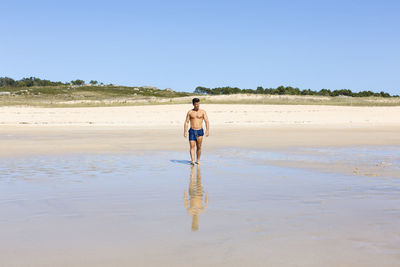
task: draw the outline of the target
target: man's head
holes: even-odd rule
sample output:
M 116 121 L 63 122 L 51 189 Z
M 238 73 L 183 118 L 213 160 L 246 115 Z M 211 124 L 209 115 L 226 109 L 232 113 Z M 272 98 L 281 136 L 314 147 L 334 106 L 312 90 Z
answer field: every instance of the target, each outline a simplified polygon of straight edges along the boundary
M 193 98 L 192 101 L 192 103 L 195 109 L 198 109 L 200 104 L 200 99 L 198 98 Z

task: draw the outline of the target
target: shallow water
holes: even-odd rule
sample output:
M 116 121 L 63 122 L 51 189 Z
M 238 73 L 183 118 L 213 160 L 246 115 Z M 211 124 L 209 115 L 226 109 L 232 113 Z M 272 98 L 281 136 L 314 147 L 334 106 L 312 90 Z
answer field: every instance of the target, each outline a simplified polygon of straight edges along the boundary
M 399 266 L 400 259 L 400 180 L 390 176 L 370 177 L 329 173 L 303 168 L 286 168 L 269 165 L 259 159 L 299 159 L 296 150 L 276 152 L 264 150 L 225 149 L 217 151 L 204 152 L 202 166 L 188 166 L 187 153 L 166 151 L 144 152 L 140 154 L 32 156 L 0 159 L 0 251 L 0 266 L 171 266 L 195 265 L 266 266 Z M 375 148 L 361 148 L 363 162 L 392 159 L 393 165 L 397 164 L 394 150 L 385 147 Z M 338 155 L 345 155 L 346 161 L 360 161 L 353 149 L 329 149 L 316 150 L 318 160 L 325 162 L 336 161 Z M 311 154 L 300 156 L 313 159 Z

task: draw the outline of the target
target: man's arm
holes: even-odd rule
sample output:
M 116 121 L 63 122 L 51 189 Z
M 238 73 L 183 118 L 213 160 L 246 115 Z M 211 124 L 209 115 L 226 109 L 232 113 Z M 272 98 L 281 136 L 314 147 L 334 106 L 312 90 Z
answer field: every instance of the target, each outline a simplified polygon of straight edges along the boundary
M 188 124 L 190 119 L 190 114 L 189 116 L 190 110 L 187 114 L 184 124 L 184 137 L 187 137 Z
M 204 118 L 206 126 L 206 135 L 208 138 L 209 134 L 209 122 L 208 117 L 206 111 L 204 111 Z

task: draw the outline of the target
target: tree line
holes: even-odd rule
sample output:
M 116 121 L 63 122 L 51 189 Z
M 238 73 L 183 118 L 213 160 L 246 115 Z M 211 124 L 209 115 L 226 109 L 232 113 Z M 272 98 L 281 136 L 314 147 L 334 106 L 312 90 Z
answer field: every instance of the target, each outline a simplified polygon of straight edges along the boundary
M 15 80 L 11 78 L 7 77 L 0 77 L 0 87 L 22 87 L 43 86 L 51 86 L 72 85 L 84 85 L 86 81 L 79 79 L 73 80 L 69 82 L 65 82 L 65 83 L 59 81 L 55 82 L 48 80 L 37 78 L 35 77 L 23 78 L 19 80 Z M 95 80 L 91 80 L 89 83 L 93 85 L 97 85 L 99 82 Z M 100 83 L 102 86 L 103 84 L 104 83 Z
M 340 89 L 336 90 L 324 89 L 317 91 L 309 89 L 303 89 L 303 90 L 289 86 L 280 86 L 276 88 L 264 88 L 261 86 L 257 87 L 257 89 L 241 89 L 237 87 L 222 87 L 210 88 L 199 86 L 195 88 L 194 93 L 197 94 L 213 95 L 236 94 L 242 93 L 247 94 L 259 94 L 282 95 L 305 95 L 328 96 L 340 96 L 363 97 L 368 97 L 372 96 L 379 97 L 391 97 L 390 94 L 382 91 L 378 93 L 377 92 L 367 91 L 353 92 L 348 89 Z M 394 97 L 398 97 L 398 95 L 393 95 Z
M 212 95 L 237 94 L 241 93 L 248 94 L 259 94 L 282 95 L 306 95 L 329 96 L 340 96 L 363 97 L 368 97 L 372 96 L 379 97 L 391 97 L 390 94 L 383 91 L 379 92 L 365 91 L 353 92 L 349 89 L 335 89 L 337 90 L 323 89 L 317 91 L 309 89 L 301 89 L 289 86 L 280 86 L 276 88 L 264 88 L 260 85 L 255 89 L 241 89 L 237 87 L 222 87 L 210 88 L 199 86 L 195 88 L 193 93 L 197 94 Z M 73 80 L 69 82 L 55 82 L 34 77 L 24 78 L 17 80 L 7 77 L 0 77 L 0 87 L 21 87 L 44 86 L 80 85 L 84 85 L 86 81 L 79 79 Z M 95 80 L 88 82 L 92 85 L 105 85 Z M 394 97 L 398 97 L 398 95 L 393 95 Z

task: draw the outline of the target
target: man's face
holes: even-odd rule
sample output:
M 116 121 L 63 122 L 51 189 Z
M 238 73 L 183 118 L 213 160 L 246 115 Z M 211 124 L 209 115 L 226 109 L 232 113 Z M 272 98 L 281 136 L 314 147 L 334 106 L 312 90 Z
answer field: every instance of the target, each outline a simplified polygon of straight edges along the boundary
M 199 102 L 195 102 L 193 105 L 195 109 L 198 109 L 200 105 L 200 103 Z

